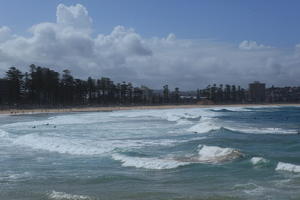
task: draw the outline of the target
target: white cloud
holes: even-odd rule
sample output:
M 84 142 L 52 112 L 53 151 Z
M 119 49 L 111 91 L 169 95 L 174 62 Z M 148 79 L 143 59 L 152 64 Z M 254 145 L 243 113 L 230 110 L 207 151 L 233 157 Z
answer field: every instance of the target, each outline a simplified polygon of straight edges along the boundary
M 11 31 L 10 28 L 6 27 L 8 26 L 3 26 L 1 27 L 0 28 L 0 42 L 3 42 L 9 39 L 10 39 L 11 35 Z
M 239 44 L 239 48 L 245 50 L 254 50 L 263 49 L 267 49 L 271 48 L 270 46 L 266 46 L 261 44 L 259 44 L 255 41 L 251 41 L 245 40 L 243 41 Z
M 63 4 L 59 4 L 57 7 L 56 15 L 57 19 L 57 24 L 62 26 L 65 27 L 71 27 L 75 29 L 87 31 L 90 31 L 92 23 L 92 19 L 89 17 L 87 9 L 83 6 L 79 4 L 77 4 L 73 6 L 66 6 Z
M 45 22 L 32 26 L 29 30 L 31 35 L 27 37 L 12 35 L 11 30 L 7 27 L 0 28 L 0 71 L 5 72 L 10 65 L 15 65 L 24 70 L 32 63 L 44 66 L 53 67 L 60 72 L 66 68 L 70 69 L 76 77 L 86 78 L 90 76 L 96 77 L 107 76 L 116 81 L 131 81 L 136 84 L 145 84 L 155 88 L 160 88 L 166 83 L 173 87 L 178 86 L 183 89 L 192 89 L 204 87 L 208 84 L 217 83 L 241 84 L 245 86 L 249 82 L 257 80 L 276 85 L 293 85 L 300 84 L 300 52 L 298 47 L 288 51 L 259 44 L 253 41 L 242 41 L 239 45 L 211 40 L 179 39 L 172 33 L 164 38 L 144 38 L 133 29 L 120 26 L 116 26 L 111 33 L 106 35 L 100 34 L 93 37 L 92 32 L 92 21 L 85 7 L 79 4 L 72 6 L 67 6 L 59 4 L 56 13 L 57 19 L 56 23 Z

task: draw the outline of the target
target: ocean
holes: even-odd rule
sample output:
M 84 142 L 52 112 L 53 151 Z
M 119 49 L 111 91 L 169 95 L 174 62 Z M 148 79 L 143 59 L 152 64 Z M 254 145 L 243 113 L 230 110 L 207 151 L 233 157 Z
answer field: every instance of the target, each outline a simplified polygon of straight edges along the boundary
M 237 199 L 270 200 L 300 199 L 300 107 L 286 106 L 254 106 L 250 107 L 228 107 L 121 111 L 22 115 L 12 116 L 4 115 L 0 116 L 0 200 L 142 200 L 224 200 Z

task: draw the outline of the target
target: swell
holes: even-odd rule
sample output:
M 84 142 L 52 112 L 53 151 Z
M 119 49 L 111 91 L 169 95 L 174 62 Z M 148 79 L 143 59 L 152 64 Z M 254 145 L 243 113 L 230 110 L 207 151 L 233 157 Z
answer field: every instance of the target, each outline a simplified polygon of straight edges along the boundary
M 257 134 L 298 134 L 298 131 L 296 130 L 291 129 L 275 128 L 265 128 L 247 127 L 229 127 L 225 126 L 221 128 L 225 128 L 223 129 L 234 132 L 244 133 Z
M 261 157 L 252 157 L 250 160 L 251 164 L 256 167 L 271 167 L 276 171 L 282 171 L 292 173 L 300 173 L 300 165 L 293 164 L 289 163 L 282 162 L 278 161 L 280 162 L 273 161 L 273 162 L 265 158 Z
M 132 157 L 124 155 L 118 154 L 113 154 L 112 157 L 113 159 L 121 162 L 123 167 L 131 167 L 149 169 L 154 169 L 158 170 L 165 169 L 169 169 L 176 168 L 180 166 L 188 165 L 191 163 L 187 162 L 182 162 L 171 159 L 163 158 L 158 158 L 138 157 Z
M 240 151 L 230 148 L 224 148 L 216 146 L 199 145 L 197 154 L 192 155 L 188 155 L 177 157 L 173 155 L 169 155 L 164 157 L 148 157 L 128 156 L 120 153 L 112 154 L 112 159 L 116 160 L 121 162 L 123 167 L 131 167 L 149 169 L 159 170 L 166 169 L 171 169 L 192 164 L 202 163 L 203 164 L 219 164 L 235 160 L 243 155 Z
M 14 138 L 10 138 L 11 143 L 18 146 L 30 148 L 34 150 L 42 150 L 57 153 L 75 155 L 91 156 L 98 155 L 105 155 L 113 153 L 117 150 L 122 151 L 132 149 L 132 150 L 137 149 L 148 147 L 163 146 L 173 146 L 179 143 L 184 143 L 190 140 L 166 139 L 145 139 L 101 139 L 77 138 L 73 138 L 60 136 L 56 135 L 48 135 L 32 134 L 28 134 Z
M 298 130 L 293 129 L 273 128 L 268 127 L 268 128 L 247 127 L 243 127 L 239 126 L 239 127 L 226 124 L 223 124 L 213 118 L 205 117 L 203 117 L 198 124 L 194 125 L 186 130 L 197 133 L 208 133 L 212 131 L 215 131 L 223 129 L 232 132 L 242 133 L 255 134 L 299 134 Z

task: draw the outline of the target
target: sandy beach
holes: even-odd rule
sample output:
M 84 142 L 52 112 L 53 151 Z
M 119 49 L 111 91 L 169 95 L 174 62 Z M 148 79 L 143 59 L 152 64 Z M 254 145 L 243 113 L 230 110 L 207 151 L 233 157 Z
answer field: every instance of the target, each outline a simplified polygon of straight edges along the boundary
M 76 112 L 106 112 L 122 110 L 135 110 L 156 109 L 165 109 L 186 108 L 201 108 L 228 107 L 242 107 L 263 106 L 300 106 L 300 104 L 299 104 L 293 103 L 295 104 L 224 104 L 204 105 L 200 105 L 196 104 L 190 105 L 160 105 L 138 106 L 119 106 L 97 107 L 84 107 L 62 108 L 53 108 L 45 109 L 47 108 L 27 109 L 10 109 L 0 110 L 0 114 L 3 115 L 13 115 L 28 114 L 49 113 L 55 113 Z

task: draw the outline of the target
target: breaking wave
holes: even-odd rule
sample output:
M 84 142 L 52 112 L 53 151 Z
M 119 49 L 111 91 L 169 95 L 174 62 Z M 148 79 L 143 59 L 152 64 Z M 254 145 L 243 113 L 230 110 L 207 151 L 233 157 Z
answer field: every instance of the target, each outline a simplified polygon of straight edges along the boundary
M 228 124 L 221 124 L 214 119 L 215 118 L 207 117 L 202 117 L 198 124 L 194 125 L 187 130 L 192 132 L 199 133 L 206 133 L 217 130 L 222 129 L 220 128 L 230 131 L 242 133 L 261 134 L 299 134 L 298 130 L 293 129 L 275 128 L 266 128 L 248 127 L 236 126 Z
M 233 160 L 242 156 L 242 153 L 237 150 L 229 148 L 224 148 L 213 146 L 199 145 L 199 150 L 197 155 L 190 155 L 183 157 L 176 158 L 174 157 L 159 158 L 151 157 L 152 158 L 146 157 L 134 157 L 123 155 L 116 153 L 117 154 L 112 154 L 112 158 L 121 162 L 123 167 L 130 167 L 150 169 L 155 169 L 159 170 L 164 169 L 169 169 L 176 168 L 182 166 L 198 163 L 215 164 L 229 161 Z
M 207 109 L 168 109 L 166 110 L 140 110 L 121 112 L 114 112 L 110 114 L 110 116 L 115 117 L 139 118 L 142 117 L 154 118 L 166 120 L 172 122 L 177 122 L 181 120 L 192 121 L 198 121 L 204 116 L 212 116 L 217 115 Z
M 69 194 L 64 192 L 60 192 L 52 191 L 52 192 L 48 194 L 48 196 L 50 199 L 57 200 L 91 200 L 94 199 L 88 196 L 82 195 L 77 195 Z
M 211 111 L 218 112 L 240 112 L 243 111 L 241 112 L 251 111 L 245 107 L 221 107 L 219 108 L 210 109 Z
M 265 128 L 247 127 L 228 127 L 226 126 L 222 128 L 229 130 L 230 131 L 245 133 L 260 134 L 298 134 L 298 132 L 299 131 L 290 129 L 274 128 Z
M 126 140 L 122 139 L 108 140 L 99 140 L 85 139 L 77 138 L 79 139 L 69 138 L 65 138 L 54 136 L 42 136 L 35 134 L 28 134 L 11 140 L 13 144 L 20 146 L 25 146 L 37 150 L 42 150 L 64 154 L 77 155 L 88 155 L 92 156 L 105 154 L 113 152 L 117 149 L 122 149 L 124 150 L 137 148 L 141 148 L 149 146 L 170 146 L 174 145 L 178 143 L 186 142 L 187 140 L 175 140 L 170 139 L 150 140 Z
M 250 162 L 254 165 L 262 165 L 268 163 L 268 160 L 262 157 L 252 157 L 250 160 Z
M 216 125 L 216 124 L 213 120 L 213 119 L 208 117 L 204 117 L 199 121 L 201 122 L 189 128 L 188 131 L 194 132 L 197 133 L 207 133 L 211 131 L 217 130 L 221 128 L 221 126 Z
M 230 148 L 223 148 L 216 146 L 199 145 L 198 158 L 197 158 L 199 162 L 210 163 L 217 163 L 229 161 L 233 160 L 242 156 L 243 155 L 240 151 Z
M 52 117 L 47 118 L 49 119 L 43 120 L 39 120 L 24 122 L 19 122 L 2 125 L 1 127 L 13 128 L 17 127 L 21 127 L 22 129 L 26 128 L 30 128 L 33 126 L 40 126 L 48 124 L 49 125 L 62 125 L 83 124 L 89 124 L 101 122 L 107 122 L 111 120 L 107 116 L 102 113 L 89 113 L 87 114 L 81 114 L 63 115 Z
M 96 147 L 90 144 L 87 141 L 85 142 L 81 140 L 80 141 L 61 138 L 52 136 L 50 137 L 44 136 L 40 136 L 33 134 L 29 134 L 27 135 L 21 136 L 14 140 L 13 142 L 14 144 L 29 147 L 33 149 L 40 150 L 47 150 L 47 151 L 60 153 L 78 155 L 94 155 L 106 153 L 113 150 L 111 146 L 105 143 L 97 146 Z
M 115 160 L 117 160 L 121 162 L 123 167 L 133 167 L 137 168 L 154 169 L 159 169 L 157 170 L 165 169 L 169 169 L 176 168 L 180 166 L 188 165 L 191 163 L 189 162 L 182 162 L 171 159 L 153 158 L 147 158 L 135 157 L 131 157 L 119 154 L 113 154 L 112 157 Z
M 289 163 L 279 162 L 277 165 L 276 169 L 274 170 L 281 171 L 285 171 L 297 173 L 300 173 L 300 165 L 291 164 Z
M 198 153 L 195 155 L 191 155 L 175 159 L 183 162 L 196 163 L 216 164 L 223 163 L 229 161 L 231 161 L 240 157 L 244 155 L 240 151 L 230 148 L 224 148 L 216 146 L 199 145 L 198 148 Z

